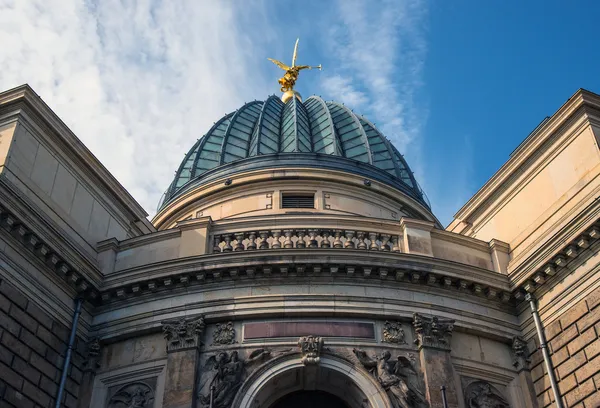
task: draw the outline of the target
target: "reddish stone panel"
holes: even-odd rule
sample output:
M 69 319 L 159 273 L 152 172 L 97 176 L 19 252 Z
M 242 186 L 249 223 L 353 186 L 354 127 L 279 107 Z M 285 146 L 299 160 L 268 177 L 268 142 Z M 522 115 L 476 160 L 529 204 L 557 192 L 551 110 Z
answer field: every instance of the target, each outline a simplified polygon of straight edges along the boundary
M 244 325 L 244 339 L 274 338 L 281 337 L 298 337 L 308 335 L 313 335 L 327 337 L 345 337 L 375 339 L 374 326 L 370 323 L 340 322 L 316 321 L 306 321 L 304 322 L 266 322 L 248 323 Z

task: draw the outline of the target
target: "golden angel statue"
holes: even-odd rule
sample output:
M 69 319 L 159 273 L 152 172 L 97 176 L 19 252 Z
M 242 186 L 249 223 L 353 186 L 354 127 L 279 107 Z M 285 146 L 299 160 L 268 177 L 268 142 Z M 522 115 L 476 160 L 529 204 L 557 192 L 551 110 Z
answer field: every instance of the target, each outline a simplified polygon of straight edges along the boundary
M 297 53 L 299 39 L 297 39 L 295 45 L 293 55 L 292 63 L 291 67 L 277 60 L 269 58 L 268 59 L 280 68 L 285 71 L 284 76 L 278 80 L 279 84 L 281 85 L 281 91 L 283 92 L 292 91 L 301 70 L 307 69 L 311 69 L 315 68 L 321 70 L 323 66 L 296 65 Z

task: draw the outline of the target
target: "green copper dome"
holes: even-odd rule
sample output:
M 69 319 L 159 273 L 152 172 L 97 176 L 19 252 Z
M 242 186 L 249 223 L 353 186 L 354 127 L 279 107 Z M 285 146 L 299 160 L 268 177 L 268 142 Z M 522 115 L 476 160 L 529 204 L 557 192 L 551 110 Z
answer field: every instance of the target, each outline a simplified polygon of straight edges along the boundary
M 364 117 L 356 114 L 342 104 L 334 102 L 327 102 L 315 95 L 302 102 L 295 97 L 285 103 L 275 96 L 271 96 L 265 101 L 255 101 L 246 104 L 236 111 L 221 118 L 188 152 L 159 205 L 159 209 L 189 187 L 214 178 L 217 174 L 221 177 L 230 173 L 258 167 L 258 161 L 249 162 L 250 158 L 270 158 L 261 161 L 265 168 L 269 164 L 273 167 L 297 164 L 299 160 L 309 167 L 333 167 L 355 171 L 395 186 L 428 207 L 428 203 L 405 160 L 393 145 Z M 333 161 L 334 156 L 342 160 Z

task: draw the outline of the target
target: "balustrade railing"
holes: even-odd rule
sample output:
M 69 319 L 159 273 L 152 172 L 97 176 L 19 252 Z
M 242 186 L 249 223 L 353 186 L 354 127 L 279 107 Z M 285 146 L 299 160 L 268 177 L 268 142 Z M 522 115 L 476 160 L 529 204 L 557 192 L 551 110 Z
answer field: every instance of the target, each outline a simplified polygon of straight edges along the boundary
M 332 248 L 400 252 L 400 236 L 385 233 L 335 229 L 271 229 L 255 231 L 213 234 L 214 243 L 212 253 L 239 251 L 302 248 Z

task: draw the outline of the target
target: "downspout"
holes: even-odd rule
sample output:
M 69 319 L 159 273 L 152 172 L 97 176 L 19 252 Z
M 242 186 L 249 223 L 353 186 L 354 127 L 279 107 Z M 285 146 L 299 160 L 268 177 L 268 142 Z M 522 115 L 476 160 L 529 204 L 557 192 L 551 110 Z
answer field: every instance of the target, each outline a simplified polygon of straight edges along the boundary
M 558 387 L 554 371 L 554 367 L 547 348 L 546 340 L 543 325 L 538 312 L 536 300 L 532 294 L 528 293 L 525 298 L 525 300 L 529 301 L 540 345 L 545 365 L 555 400 L 557 408 L 564 408 L 559 388 Z
M 70 336 L 65 358 L 63 365 L 61 377 L 55 404 L 55 408 L 60 408 L 63 394 L 66 383 L 72 352 L 75 340 L 77 327 L 83 301 L 83 297 L 77 297 L 76 300 L 72 323 Z

